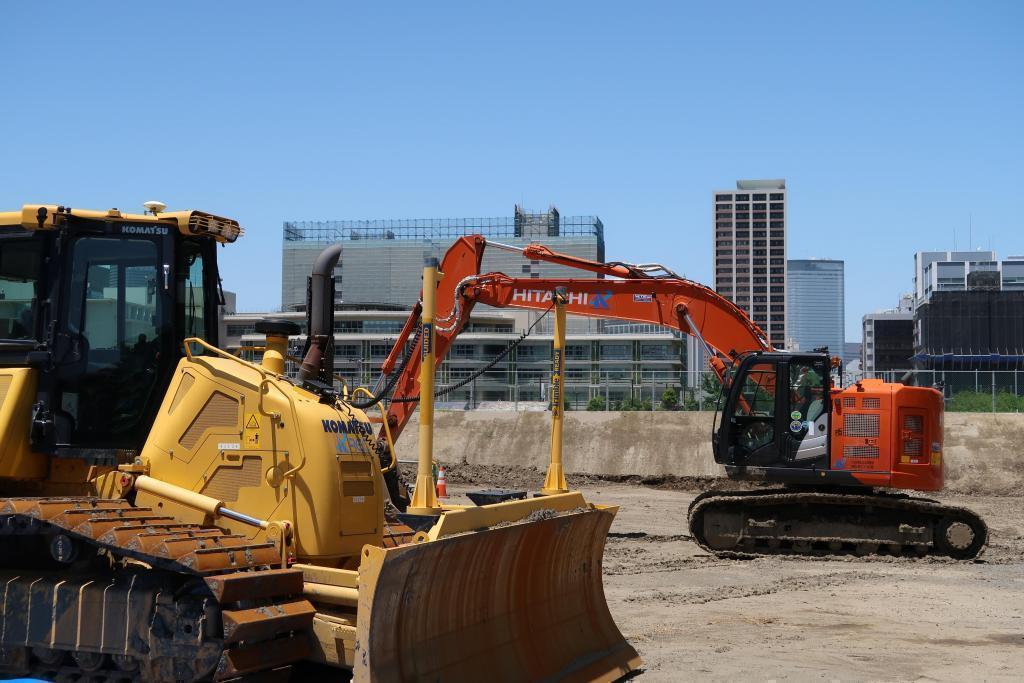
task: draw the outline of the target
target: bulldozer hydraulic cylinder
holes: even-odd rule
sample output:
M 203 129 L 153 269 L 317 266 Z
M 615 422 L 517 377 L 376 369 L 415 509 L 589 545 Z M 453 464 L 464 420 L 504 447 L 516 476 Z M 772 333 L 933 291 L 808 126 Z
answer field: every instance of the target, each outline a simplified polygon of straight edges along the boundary
M 200 511 L 212 516 L 223 516 L 253 526 L 266 529 L 268 525 L 267 521 L 257 519 L 239 512 L 226 508 L 222 502 L 211 497 L 144 475 L 139 475 L 134 482 L 134 488 Z

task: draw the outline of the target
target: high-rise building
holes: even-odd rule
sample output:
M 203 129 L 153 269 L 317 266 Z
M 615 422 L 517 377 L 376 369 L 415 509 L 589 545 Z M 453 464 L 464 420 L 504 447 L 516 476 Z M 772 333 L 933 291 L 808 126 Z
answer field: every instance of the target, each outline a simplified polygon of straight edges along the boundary
M 918 252 L 915 257 L 914 367 L 926 370 L 988 370 L 1024 367 L 1024 257 L 1012 257 L 999 261 L 994 251 Z
M 911 367 L 914 348 L 914 295 L 906 294 L 901 297 L 898 307 L 864 315 L 862 319 L 863 331 L 863 340 L 861 346 L 861 369 L 866 377 L 879 377 L 881 373 L 898 370 L 905 371 Z
M 533 242 L 542 242 L 556 251 L 597 261 L 605 261 L 604 226 L 597 216 L 561 216 L 554 207 L 543 213 L 530 213 L 517 206 L 512 217 L 449 219 L 285 222 L 283 229 L 282 285 L 282 311 L 302 309 L 306 302 L 306 283 L 317 255 L 329 244 L 342 243 L 342 253 L 335 270 L 336 303 L 348 307 L 409 308 L 418 300 L 424 257 L 441 258 L 457 237 L 479 233 L 489 239 L 521 247 Z M 515 276 L 532 278 L 567 277 L 596 277 L 581 271 L 542 261 L 524 261 L 520 254 L 489 248 L 484 255 L 482 272 L 499 271 Z
M 716 291 L 740 306 L 768 336 L 773 346 L 783 348 L 786 341 L 786 262 L 787 250 L 786 227 L 786 188 L 784 180 L 739 180 L 735 190 L 717 190 L 713 192 L 714 283 Z
M 845 335 L 844 261 L 840 260 L 818 259 L 796 259 L 787 261 L 787 347 L 807 351 L 827 346 L 830 353 L 846 362 Z

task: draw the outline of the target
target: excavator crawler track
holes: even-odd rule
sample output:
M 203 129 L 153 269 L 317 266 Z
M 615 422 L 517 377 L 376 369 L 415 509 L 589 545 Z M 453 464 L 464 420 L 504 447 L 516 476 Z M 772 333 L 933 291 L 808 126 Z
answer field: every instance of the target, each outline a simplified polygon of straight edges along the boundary
M 309 654 L 314 607 L 302 597 L 302 571 L 280 568 L 281 557 L 275 544 L 251 542 L 244 537 L 181 521 L 121 499 L 61 498 L 0 498 L 0 676 L 32 675 L 49 680 L 88 681 L 221 681 L 272 676 Z
M 796 491 L 783 489 L 764 491 L 716 491 L 703 493 L 691 503 L 688 516 L 690 533 L 701 548 L 716 554 L 872 555 L 947 556 L 959 559 L 974 559 L 984 550 L 989 535 L 985 521 L 969 509 L 946 505 L 933 500 L 888 493 L 855 494 L 838 492 Z

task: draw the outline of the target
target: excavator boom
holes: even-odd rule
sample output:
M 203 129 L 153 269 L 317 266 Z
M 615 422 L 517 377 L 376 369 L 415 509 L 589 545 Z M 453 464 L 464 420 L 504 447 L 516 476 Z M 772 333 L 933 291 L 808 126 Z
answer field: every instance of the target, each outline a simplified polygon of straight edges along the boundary
M 521 251 L 526 259 L 542 260 L 598 274 L 600 278 L 514 278 L 499 272 L 480 273 L 484 251 L 489 243 L 481 236 L 470 236 L 458 239 L 447 252 L 441 264 L 443 276 L 436 295 L 438 312 L 436 352 L 436 364 L 442 362 L 455 339 L 464 328 L 475 305 L 546 311 L 552 308 L 552 294 L 559 287 L 568 291 L 567 313 L 585 317 L 655 324 L 699 337 L 711 353 L 710 366 L 721 376 L 735 357 L 746 352 L 773 350 L 765 333 L 736 305 L 702 284 L 682 278 L 658 265 L 605 264 L 555 252 L 541 244 L 531 244 L 522 249 L 504 244 L 491 244 L 501 249 Z M 388 413 L 391 438 L 397 440 L 416 407 L 408 398 L 418 396 L 419 356 L 409 356 L 397 380 Z M 409 339 L 416 334 L 420 308 L 417 303 L 382 368 L 382 376 L 393 373 L 401 360 Z M 661 271 L 664 275 L 652 276 L 650 271 Z

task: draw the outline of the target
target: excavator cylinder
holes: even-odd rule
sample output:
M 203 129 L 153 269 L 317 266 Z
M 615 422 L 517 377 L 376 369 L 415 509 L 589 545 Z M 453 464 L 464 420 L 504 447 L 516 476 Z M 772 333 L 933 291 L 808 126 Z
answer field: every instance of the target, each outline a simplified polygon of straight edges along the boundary
M 413 498 L 408 509 L 409 514 L 424 515 L 438 515 L 441 510 L 436 494 L 432 470 L 433 458 L 433 423 L 435 360 L 435 333 L 434 322 L 436 306 L 436 291 L 438 282 L 443 275 L 438 272 L 438 259 L 427 258 L 423 272 L 422 299 L 421 359 L 419 388 L 420 402 L 419 451 L 417 477 Z

